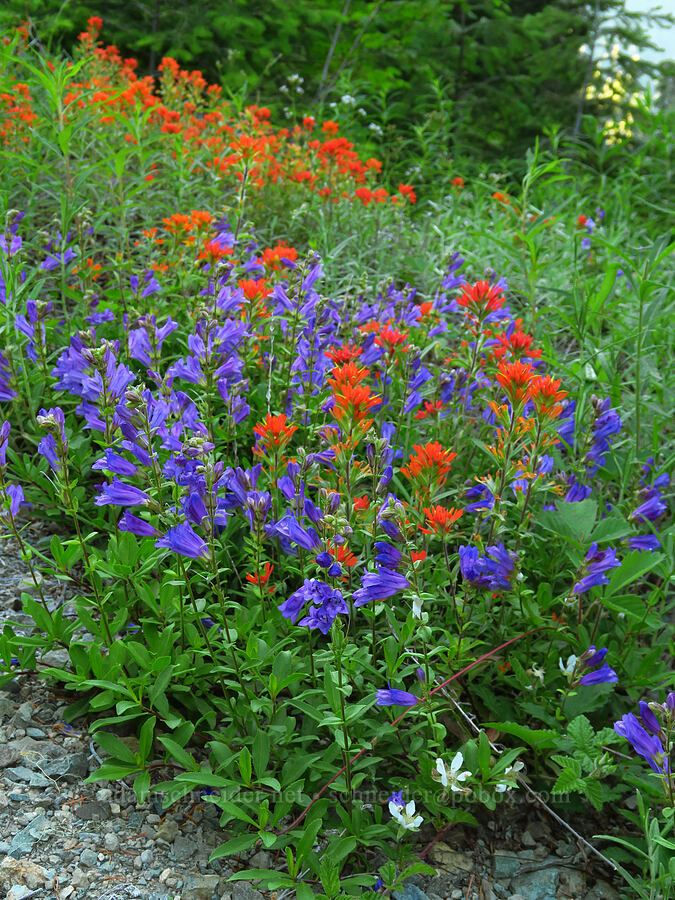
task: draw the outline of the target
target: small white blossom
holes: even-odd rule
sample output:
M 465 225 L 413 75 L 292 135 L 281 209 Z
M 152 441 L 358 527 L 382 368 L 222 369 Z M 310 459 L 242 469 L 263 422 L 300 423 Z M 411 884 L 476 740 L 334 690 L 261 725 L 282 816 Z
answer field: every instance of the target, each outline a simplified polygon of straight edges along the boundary
M 289 89 L 287 85 L 286 84 L 282 84 L 279 88 L 279 91 L 282 93 L 288 93 Z
M 416 815 L 416 809 L 414 800 L 409 801 L 405 806 L 399 806 L 394 800 L 389 800 L 389 810 L 392 816 L 399 824 L 403 829 L 413 831 L 418 829 L 423 821 L 422 815 Z
M 535 665 L 533 665 L 528 671 L 532 676 L 534 678 L 538 678 L 543 685 L 545 677 L 545 672 L 544 668 L 541 668 Z
M 463 754 L 459 751 L 453 759 L 448 768 L 445 762 L 440 757 L 436 759 L 436 770 L 432 774 L 435 780 L 439 780 L 441 784 L 444 788 L 449 788 L 454 792 L 460 792 L 469 790 L 461 786 L 461 783 L 471 776 L 471 771 L 459 772 L 463 762 Z
M 375 123 L 371 123 L 368 125 L 368 129 L 376 134 L 380 136 L 382 136 L 383 132 L 382 128 L 378 125 Z
M 366 110 L 362 108 L 358 108 L 357 113 L 362 116 L 368 115 L 367 114 Z
M 569 656 L 566 664 L 563 664 L 562 658 L 559 658 L 559 667 L 562 673 L 571 681 L 578 661 L 576 655 L 573 654 Z
M 502 777 L 506 778 L 511 773 L 515 775 L 523 769 L 524 769 L 524 765 L 522 761 L 518 760 L 511 766 L 509 766 L 505 769 Z M 514 787 L 514 783 L 510 782 L 500 782 L 496 785 L 495 789 L 498 793 L 502 793 L 512 789 Z

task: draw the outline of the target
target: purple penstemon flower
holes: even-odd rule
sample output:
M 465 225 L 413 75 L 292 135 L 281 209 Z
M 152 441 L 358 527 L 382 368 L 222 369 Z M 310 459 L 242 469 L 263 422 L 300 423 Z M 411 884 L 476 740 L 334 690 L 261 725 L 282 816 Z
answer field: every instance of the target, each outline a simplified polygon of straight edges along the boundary
M 609 580 L 605 573 L 612 568 L 619 567 L 621 563 L 616 556 L 616 551 L 610 547 L 602 551 L 598 550 L 597 542 L 593 542 L 586 556 L 585 561 L 580 570 L 581 577 L 579 581 L 575 583 L 572 593 L 577 595 L 584 593 L 594 587 L 608 584 Z
M 104 457 L 96 461 L 92 466 L 92 470 L 105 470 L 119 475 L 132 476 L 137 473 L 138 467 L 133 463 L 127 460 L 109 448 L 104 450 Z
M 361 588 L 353 592 L 354 607 L 359 608 L 372 602 L 388 598 L 410 586 L 407 580 L 404 576 L 393 570 L 380 566 L 376 572 L 365 572 L 361 579 Z
M 181 556 L 193 559 L 207 558 L 209 554 L 208 546 L 205 542 L 191 527 L 188 523 L 182 523 L 169 529 L 165 536 L 155 542 L 155 547 L 169 549 Z
M 9 516 L 15 518 L 21 506 L 24 502 L 24 493 L 21 484 L 9 483 L 4 486 L 4 492 L 9 501 L 8 506 L 0 505 L 0 518 L 6 518 Z
M 501 544 L 486 547 L 486 556 L 481 555 L 476 547 L 463 545 L 459 547 L 460 568 L 463 578 L 477 587 L 497 591 L 510 588 L 517 557 L 511 553 Z
M 157 537 L 161 533 L 148 522 L 136 516 L 128 511 L 125 512 L 118 524 L 119 530 L 129 532 L 137 536 L 144 537 Z
M 327 584 L 316 579 L 305 579 L 304 584 L 293 593 L 288 599 L 277 607 L 284 617 L 295 623 L 306 604 L 310 602 L 316 605 L 321 605 L 324 598 L 334 590 Z
M 619 680 L 617 674 L 604 660 L 607 653 L 607 648 L 596 650 L 596 646 L 592 645 L 578 658 L 572 654 L 568 659 L 565 666 L 560 658 L 559 665 L 564 675 L 569 679 L 571 688 L 606 683 L 615 683 Z
M 108 505 L 126 506 L 147 505 L 150 503 L 150 496 L 139 488 L 125 483 L 121 481 L 115 475 L 111 483 L 103 485 L 101 492 L 95 499 L 95 504 L 99 506 Z
M 652 735 L 646 730 L 633 713 L 628 713 L 614 723 L 614 729 L 616 733 L 625 738 L 630 742 L 634 750 L 646 760 L 654 772 L 667 776 L 670 772 L 670 764 L 667 758 L 660 738 L 656 735 Z
M 374 546 L 376 551 L 375 558 L 377 565 L 392 569 L 396 569 L 399 565 L 402 558 L 402 553 L 392 545 L 385 542 L 377 541 Z
M 336 589 L 330 589 L 330 592 L 324 592 L 320 606 L 312 605 L 310 608 L 307 616 L 298 622 L 298 625 L 321 631 L 325 636 L 339 614 L 349 614 L 349 609 L 341 592 Z
M 403 690 L 396 689 L 392 689 L 390 683 L 388 689 L 378 689 L 376 692 L 376 704 L 379 706 L 385 706 L 394 705 L 410 707 L 418 704 L 418 698 L 413 694 Z

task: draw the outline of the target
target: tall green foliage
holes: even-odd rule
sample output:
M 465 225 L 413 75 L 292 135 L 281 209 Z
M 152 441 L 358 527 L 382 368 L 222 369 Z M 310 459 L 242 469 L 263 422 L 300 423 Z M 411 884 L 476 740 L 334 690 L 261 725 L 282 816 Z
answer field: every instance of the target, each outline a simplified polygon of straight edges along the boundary
M 185 67 L 202 69 L 210 79 L 219 78 L 229 91 L 270 107 L 278 118 L 312 111 L 320 104 L 326 117 L 350 120 L 350 130 L 362 144 L 370 141 L 378 154 L 388 152 L 397 177 L 405 178 L 409 166 L 420 165 L 421 136 L 436 132 L 432 167 L 422 161 L 422 178 L 430 180 L 448 172 L 451 157 L 484 160 L 521 157 L 537 136 L 548 129 L 578 129 L 582 113 L 595 111 L 580 100 L 602 50 L 617 39 L 625 47 L 649 44 L 641 25 L 644 15 L 627 13 L 624 0 L 327 0 L 206 0 L 198 5 L 188 0 L 109 0 L 104 9 L 92 0 L 8 0 L 0 12 L 0 26 L 13 26 L 22 18 L 29 19 L 40 42 L 69 46 L 91 14 L 104 16 L 103 38 L 139 60 L 140 71 L 154 73 L 163 55 L 173 56 Z M 617 62 L 633 78 L 650 66 L 625 52 Z M 584 44 L 591 54 L 579 53 Z

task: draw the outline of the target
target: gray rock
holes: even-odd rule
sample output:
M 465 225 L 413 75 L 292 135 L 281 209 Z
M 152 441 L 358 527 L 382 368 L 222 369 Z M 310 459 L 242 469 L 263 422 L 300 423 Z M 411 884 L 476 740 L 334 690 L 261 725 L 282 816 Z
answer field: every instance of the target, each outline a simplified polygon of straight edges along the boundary
M 50 777 L 56 779 L 78 780 L 88 775 L 89 767 L 87 755 L 83 752 L 79 752 L 55 759 L 45 764 L 42 768 L 45 774 Z
M 521 840 L 523 846 L 527 848 L 534 848 L 537 846 L 537 842 L 529 830 L 526 830 L 523 834 Z
M 38 728 L 34 727 L 26 727 L 26 733 L 29 737 L 37 739 L 43 739 L 47 737 L 44 731 Z
M 43 654 L 41 658 L 41 662 L 49 666 L 56 667 L 64 667 L 68 664 L 69 656 L 68 650 L 64 649 L 54 649 Z
M 248 868 L 263 869 L 268 869 L 272 868 L 272 858 L 270 853 L 264 850 L 260 850 L 253 855 L 249 860 L 247 866 Z
M 5 900 L 20 900 L 31 895 L 32 893 L 31 889 L 24 885 L 13 885 L 7 893 Z
M 560 870 L 558 894 L 560 898 L 568 898 L 572 900 L 583 897 L 586 887 L 586 877 L 584 872 L 580 870 L 567 868 Z
M 36 889 L 43 886 L 48 880 L 47 874 L 44 868 L 28 860 L 18 860 L 7 856 L 0 864 L 0 889 L 9 890 L 12 886 L 20 884 L 26 886 L 30 889 Z
M 242 882 L 236 882 L 233 887 L 231 892 L 232 896 L 232 900 L 264 900 L 264 896 L 250 885 Z
M 6 768 L 6 772 L 13 780 L 29 782 L 34 774 L 32 770 L 25 766 L 11 766 Z M 48 783 L 45 779 L 45 784 Z
M 4 694 L 0 699 L 0 722 L 5 718 L 10 718 L 14 713 L 16 706 L 15 702 Z
M 190 898 L 194 898 L 194 900 L 211 900 L 213 895 L 218 889 L 220 879 L 218 875 L 214 874 L 190 874 L 185 877 L 184 890 Z
M 556 895 L 559 873 L 557 868 L 550 867 L 523 874 L 512 879 L 512 887 L 523 896 L 524 900 L 556 900 Z
M 32 714 L 33 708 L 30 702 L 24 702 L 19 706 L 14 715 L 13 721 L 16 728 L 25 728 L 33 724 L 32 719 Z
M 35 842 L 46 835 L 50 829 L 50 822 L 44 814 L 39 814 L 23 829 L 12 838 L 9 851 L 9 855 L 17 859 L 30 853 Z
M 555 854 L 560 857 L 574 856 L 576 849 L 575 844 L 571 842 L 566 840 L 562 840 L 557 843 L 555 849 Z
M 194 857 L 198 851 L 198 847 L 195 841 L 184 835 L 178 834 L 173 842 L 173 846 L 172 848 L 175 858 L 179 860 L 185 860 Z
M 153 853 L 151 849 L 145 849 L 140 855 L 142 865 L 150 865 L 153 860 Z
M 589 892 L 585 895 L 584 900 L 620 900 L 620 894 L 608 883 L 603 880 L 599 880 Z
M 428 895 L 418 887 L 410 882 L 405 883 L 401 891 L 395 891 L 391 894 L 394 900 L 429 900 Z
M 110 805 L 107 801 L 85 800 L 79 806 L 74 809 L 74 815 L 82 821 L 104 821 L 110 819 L 111 815 L 111 810 Z
M 14 766 L 22 759 L 21 754 L 14 744 L 0 746 L 0 769 Z
M 495 879 L 499 880 L 507 878 L 511 876 L 518 871 L 521 866 L 520 860 L 512 854 L 496 851 L 493 858 L 494 864 L 494 875 Z
M 472 872 L 474 868 L 474 863 L 472 858 L 453 849 L 443 842 L 438 842 L 431 850 L 430 855 L 432 862 L 444 869 L 449 871 L 456 870 L 467 872 Z
M 87 888 L 89 885 L 89 877 L 83 870 L 78 867 L 76 867 L 73 871 L 70 877 L 70 883 L 76 888 Z
M 172 843 L 176 838 L 179 832 L 179 827 L 177 822 L 171 818 L 166 818 L 158 827 L 155 835 L 156 839 L 165 841 L 168 843 Z
M 87 848 L 82 851 L 79 858 L 80 864 L 88 868 L 92 868 L 96 866 L 98 862 L 98 855 L 94 850 Z
M 119 849 L 120 845 L 120 841 L 118 836 L 114 832 L 110 832 L 105 835 L 104 840 L 104 845 L 106 850 L 113 852 Z

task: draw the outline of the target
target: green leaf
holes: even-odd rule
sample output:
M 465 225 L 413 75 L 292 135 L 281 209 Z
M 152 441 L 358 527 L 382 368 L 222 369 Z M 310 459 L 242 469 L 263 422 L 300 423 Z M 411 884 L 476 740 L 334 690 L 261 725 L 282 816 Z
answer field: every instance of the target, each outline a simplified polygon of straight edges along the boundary
M 603 804 L 603 794 L 602 785 L 596 780 L 592 778 L 584 779 L 583 793 L 596 810 L 601 811 Z
M 555 747 L 559 736 L 557 732 L 549 729 L 531 729 L 516 723 L 504 722 L 489 722 L 483 724 L 483 728 L 494 728 L 507 734 L 513 735 L 533 748 Z
M 240 773 L 244 782 L 247 786 L 251 784 L 252 776 L 252 759 L 251 754 L 247 747 L 243 747 L 237 760 Z
M 96 733 L 96 742 L 102 747 L 105 752 L 119 760 L 137 765 L 138 761 L 135 753 L 124 743 L 116 736 L 108 732 L 100 731 Z
M 156 717 L 153 716 L 147 719 L 143 724 L 140 731 L 139 740 L 139 751 L 142 762 L 146 762 L 152 750 L 153 742 L 154 730 L 156 723 Z
M 489 740 L 485 731 L 481 731 L 480 733 L 478 745 L 478 762 L 483 781 L 487 781 L 490 774 L 490 758 L 491 752 Z
M 561 793 L 578 792 L 584 790 L 584 781 L 578 777 L 573 768 L 564 768 L 561 772 L 557 780 L 552 789 L 552 793 L 556 794 Z
M 170 682 L 175 665 L 169 665 L 161 671 L 155 680 L 152 686 L 148 692 L 148 696 L 151 704 L 155 705 L 159 697 L 164 694 Z
M 580 750 L 590 756 L 596 751 L 596 745 L 595 732 L 589 720 L 584 715 L 580 715 L 570 722 L 567 728 L 567 734 L 574 742 L 576 749 Z
M 321 860 L 319 870 L 319 876 L 326 895 L 330 898 L 334 898 L 340 892 L 340 872 L 334 860 L 326 853 Z
M 257 843 L 259 837 L 255 834 L 243 834 L 235 837 L 229 840 L 215 849 L 209 859 L 212 861 L 227 856 L 237 854 L 250 849 Z
M 265 773 L 269 761 L 270 751 L 270 738 L 268 734 L 259 728 L 254 738 L 252 748 L 252 758 L 257 778 L 261 778 Z
M 563 503 L 554 511 L 542 511 L 537 518 L 537 523 L 547 530 L 562 537 L 576 544 L 584 544 L 588 543 L 597 515 L 597 502 L 591 498 L 575 503 Z
M 138 771 L 138 766 L 127 765 L 119 761 L 104 762 L 105 763 L 85 779 L 85 782 L 95 782 L 101 780 L 118 780 L 126 777 Z
M 158 738 L 159 742 L 163 745 L 173 759 L 184 767 L 189 770 L 198 770 L 198 764 L 188 752 L 174 740 L 168 736 L 160 735 Z
M 139 804 L 144 803 L 150 788 L 150 772 L 146 770 L 147 771 L 140 772 L 134 780 L 133 787 L 135 793 Z
M 636 551 L 623 558 L 621 566 L 613 570 L 605 593 L 605 597 L 610 597 L 655 569 L 664 559 L 663 554 L 654 552 L 642 553 Z

